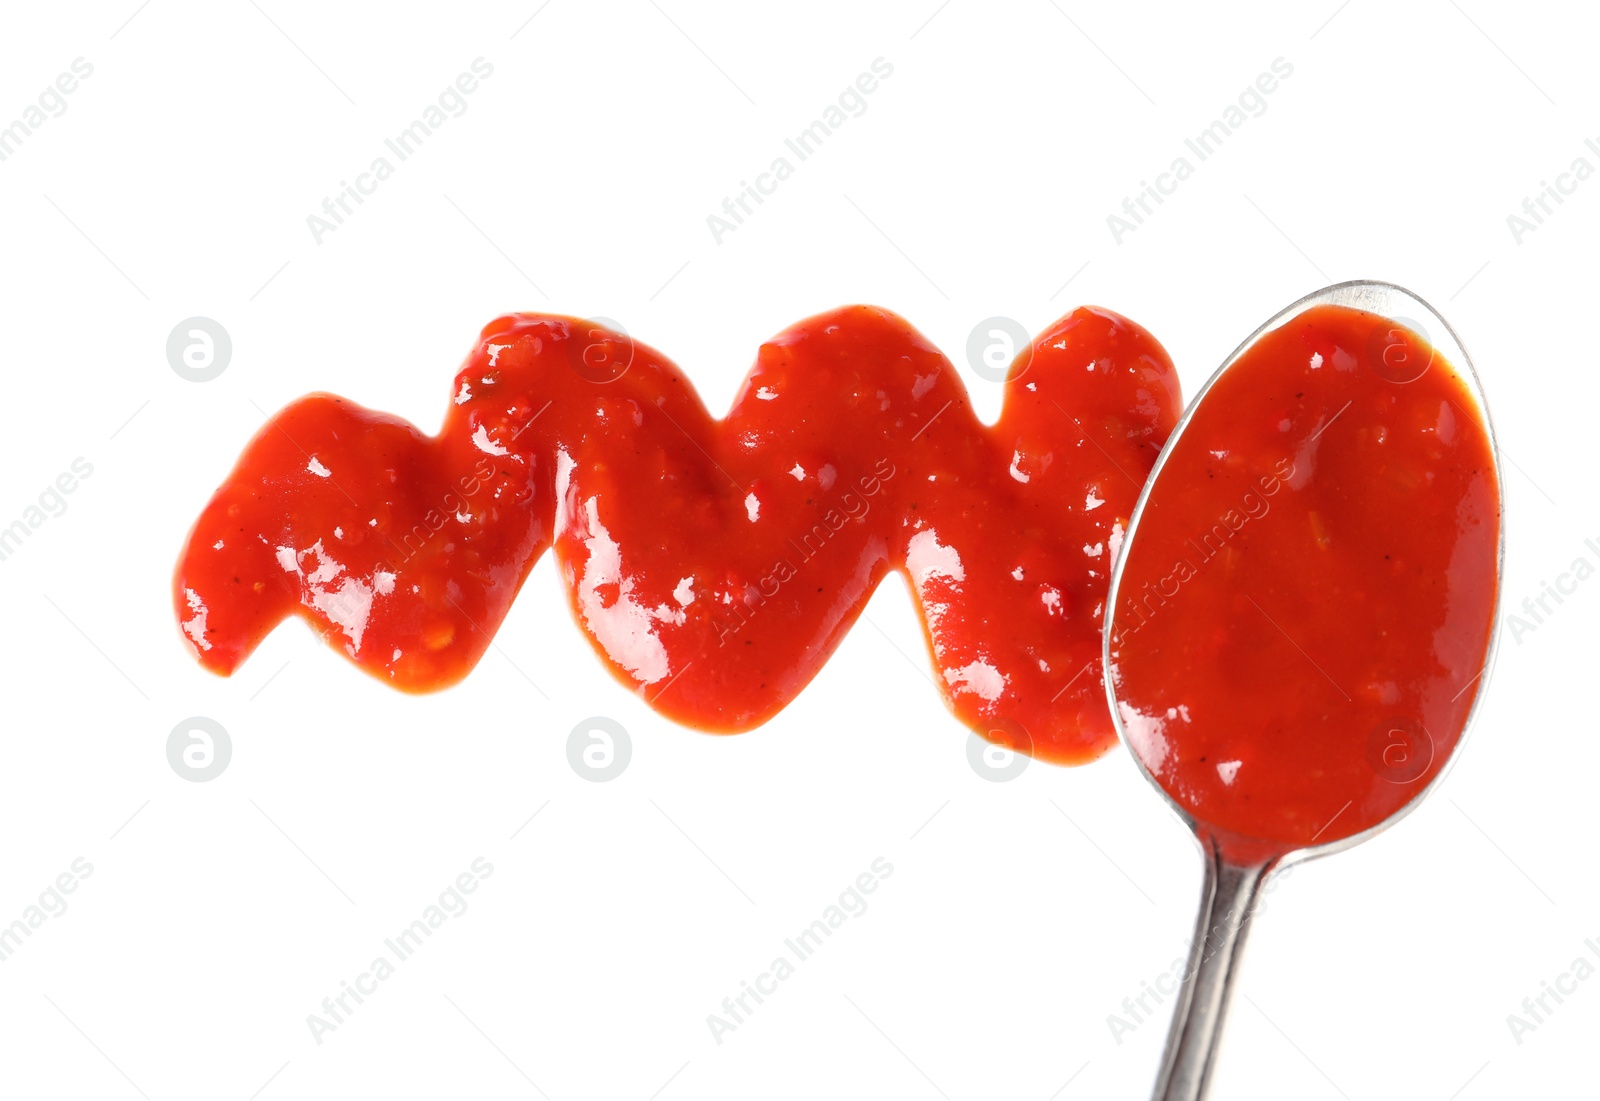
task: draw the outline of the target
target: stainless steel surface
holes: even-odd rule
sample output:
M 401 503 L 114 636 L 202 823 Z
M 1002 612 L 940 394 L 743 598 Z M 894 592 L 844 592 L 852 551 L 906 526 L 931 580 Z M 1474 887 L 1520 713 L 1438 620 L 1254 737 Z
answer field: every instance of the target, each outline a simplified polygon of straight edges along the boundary
M 1194 818 L 1165 792 L 1138 755 L 1123 722 L 1117 700 L 1112 645 L 1123 566 L 1136 539 L 1144 508 L 1175 446 L 1214 384 L 1263 336 L 1308 309 L 1320 305 L 1345 306 L 1379 314 L 1417 331 L 1452 365 L 1465 384 L 1484 423 L 1494 461 L 1501 508 L 1497 562 L 1497 585 L 1489 645 L 1464 729 L 1453 752 L 1427 786 L 1386 820 L 1352 836 L 1290 852 L 1261 866 L 1241 867 L 1228 863 L 1211 843 L 1200 841 L 1207 867 L 1189 967 L 1176 1002 L 1161 1071 L 1153 1097 L 1157 1101 L 1201 1101 L 1205 1099 L 1253 906 L 1267 878 L 1286 866 L 1346 850 L 1388 828 L 1415 808 L 1445 778 L 1476 720 L 1498 648 L 1500 581 L 1504 574 L 1505 514 L 1500 455 L 1492 421 L 1479 379 L 1464 346 L 1446 320 L 1423 299 L 1397 285 L 1373 281 L 1351 281 L 1326 287 L 1291 304 L 1262 325 L 1227 358 L 1186 408 L 1142 489 L 1112 574 L 1103 630 L 1103 657 L 1108 700 L 1118 734 L 1147 780 L 1187 826 L 1203 837 Z
M 1263 886 L 1276 866 L 1272 862 L 1243 867 L 1229 863 L 1215 846 L 1202 844 L 1206 859 L 1201 901 L 1187 965 L 1181 984 L 1153 1097 L 1165 1101 L 1188 1101 L 1205 1097 L 1245 939 Z

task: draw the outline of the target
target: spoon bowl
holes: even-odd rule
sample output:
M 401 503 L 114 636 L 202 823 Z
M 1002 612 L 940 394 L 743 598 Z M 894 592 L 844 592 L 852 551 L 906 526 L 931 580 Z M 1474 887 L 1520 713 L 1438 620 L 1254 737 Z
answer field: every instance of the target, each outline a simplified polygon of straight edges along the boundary
M 1297 301 L 1270 319 L 1224 361 L 1177 423 L 1138 499 L 1111 578 L 1104 628 L 1105 683 L 1116 728 L 1144 775 L 1195 834 L 1206 862 L 1199 916 L 1154 1097 L 1163 1101 L 1197 1101 L 1206 1094 L 1250 916 L 1270 875 L 1292 864 L 1341 851 L 1378 834 L 1415 808 L 1442 781 L 1478 710 L 1494 655 L 1504 540 L 1498 456 L 1486 401 L 1470 359 L 1448 322 L 1421 298 L 1393 284 L 1361 281 L 1332 285 Z

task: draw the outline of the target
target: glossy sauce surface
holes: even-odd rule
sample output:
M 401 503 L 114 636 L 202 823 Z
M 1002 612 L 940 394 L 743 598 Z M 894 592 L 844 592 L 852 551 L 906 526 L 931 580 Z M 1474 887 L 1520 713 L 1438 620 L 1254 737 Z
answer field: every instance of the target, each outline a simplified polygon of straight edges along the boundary
M 1263 336 L 1207 392 L 1158 473 L 1130 544 L 1116 600 L 1111 659 L 1121 717 L 1135 751 L 1152 776 L 1201 826 L 1281 852 L 1349 837 L 1383 821 L 1426 787 L 1454 750 L 1472 706 L 1490 644 L 1497 580 L 1499 493 L 1487 430 L 1466 384 L 1422 337 L 1374 314 L 1320 305 Z
M 206 668 L 230 674 L 284 616 L 299 615 L 364 670 L 406 691 L 431 691 L 459 682 L 482 656 L 535 561 L 553 546 L 575 619 L 609 670 L 666 717 L 714 732 L 744 731 L 772 717 L 814 678 L 888 571 L 906 575 L 925 626 L 939 688 L 960 720 L 990 739 L 1062 764 L 1095 758 L 1114 741 L 1101 678 L 1101 627 L 1111 566 L 1138 493 L 1181 407 L 1177 377 L 1162 347 L 1140 327 L 1108 311 L 1083 307 L 1057 322 L 1012 367 L 998 424 L 982 426 L 950 361 L 897 315 L 856 305 L 806 320 L 764 344 L 726 419 L 712 419 L 679 369 L 647 346 L 575 319 L 522 313 L 489 324 L 454 381 L 442 432 L 430 437 L 404 421 L 325 393 L 301 398 L 268 421 L 201 515 L 177 564 L 173 598 L 182 632 Z

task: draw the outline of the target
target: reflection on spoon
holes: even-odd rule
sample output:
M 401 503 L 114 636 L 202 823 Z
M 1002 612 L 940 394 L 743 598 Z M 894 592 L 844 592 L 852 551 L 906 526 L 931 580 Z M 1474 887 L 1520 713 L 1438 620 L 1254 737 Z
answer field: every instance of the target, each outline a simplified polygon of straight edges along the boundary
M 1112 582 L 1105 629 L 1107 689 L 1118 730 L 1147 775 L 1196 834 L 1207 860 L 1202 906 L 1155 1097 L 1172 1101 L 1204 1097 L 1248 919 L 1267 876 L 1293 862 L 1338 851 L 1371 836 L 1411 809 L 1443 774 L 1477 706 L 1492 653 L 1502 547 L 1500 482 L 1488 413 L 1468 358 L 1445 321 L 1424 302 L 1392 284 L 1357 282 L 1328 287 L 1282 311 L 1234 353 L 1204 388 L 1168 442 L 1139 501 Z

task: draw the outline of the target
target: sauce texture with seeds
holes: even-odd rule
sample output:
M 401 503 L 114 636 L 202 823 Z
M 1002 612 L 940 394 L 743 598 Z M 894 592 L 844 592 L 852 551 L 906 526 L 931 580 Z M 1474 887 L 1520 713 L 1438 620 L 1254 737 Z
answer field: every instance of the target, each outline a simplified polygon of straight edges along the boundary
M 1100 638 L 1109 574 L 1134 501 L 1181 408 L 1177 377 L 1162 347 L 1138 325 L 1107 311 L 1082 307 L 1051 326 L 1011 367 L 999 422 L 983 426 L 949 360 L 897 315 L 855 305 L 805 320 L 764 344 L 727 417 L 714 420 L 675 365 L 626 335 L 566 317 L 517 313 L 489 324 L 456 377 L 442 431 L 430 437 L 403 420 L 324 393 L 301 398 L 270 419 L 201 514 L 177 563 L 174 609 L 184 636 L 206 669 L 230 674 L 285 616 L 300 616 L 360 668 L 406 691 L 431 691 L 459 682 L 483 656 L 526 576 L 552 547 L 575 619 L 610 672 L 668 718 L 715 733 L 757 727 L 793 699 L 820 670 L 888 572 L 906 576 L 922 619 L 940 690 L 958 718 L 989 739 L 1058 763 L 1096 758 L 1116 739 L 1104 701 Z
M 1116 597 L 1110 660 L 1123 727 L 1147 772 L 1201 825 L 1281 852 L 1349 837 L 1382 822 L 1420 793 L 1450 758 L 1477 694 L 1492 635 L 1501 521 L 1496 468 L 1479 403 L 1457 372 L 1419 334 L 1369 312 L 1319 305 L 1266 334 L 1215 382 L 1163 461 L 1133 534 Z

